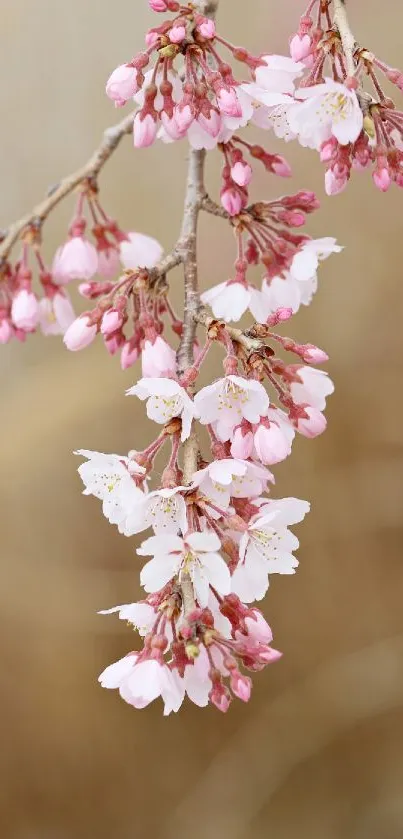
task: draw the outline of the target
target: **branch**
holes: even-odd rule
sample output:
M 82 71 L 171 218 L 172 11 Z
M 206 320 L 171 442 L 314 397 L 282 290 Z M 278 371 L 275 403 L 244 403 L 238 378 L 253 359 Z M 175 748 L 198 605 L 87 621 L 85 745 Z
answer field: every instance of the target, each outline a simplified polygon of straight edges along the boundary
M 349 24 L 345 3 L 345 0 L 333 0 L 334 6 L 334 11 L 333 20 L 338 30 L 346 60 L 346 67 L 348 76 L 354 76 L 356 69 L 356 65 L 354 59 L 354 54 L 356 46 L 356 41 Z
M 237 328 L 235 328 L 223 323 L 224 328 L 231 340 L 238 343 L 249 353 L 256 352 L 264 346 L 264 342 L 258 338 L 253 338 L 245 332 Z M 196 316 L 196 321 L 208 329 L 215 324 L 217 324 L 217 318 L 209 316 L 207 310 L 202 309 Z
M 40 227 L 51 211 L 55 207 L 80 184 L 91 178 L 95 178 L 121 142 L 122 138 L 132 132 L 134 113 L 131 113 L 116 125 L 106 130 L 103 136 L 102 142 L 85 165 L 74 173 L 64 178 L 50 194 L 27 215 L 14 223 L 10 228 L 0 246 L 0 262 L 7 258 L 13 246 L 29 227 Z

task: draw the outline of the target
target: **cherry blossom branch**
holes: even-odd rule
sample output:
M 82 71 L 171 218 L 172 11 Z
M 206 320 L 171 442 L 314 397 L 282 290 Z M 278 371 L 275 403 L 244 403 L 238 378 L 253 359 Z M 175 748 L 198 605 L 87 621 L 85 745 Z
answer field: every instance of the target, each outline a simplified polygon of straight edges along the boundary
M 134 112 L 132 112 L 113 127 L 108 128 L 104 133 L 101 143 L 85 165 L 72 174 L 63 178 L 57 186 L 50 191 L 49 195 L 28 214 L 11 225 L 0 245 L 0 262 L 7 258 L 13 246 L 29 228 L 39 229 L 51 211 L 78 186 L 86 180 L 96 178 L 98 174 L 117 148 L 124 137 L 132 132 Z
M 228 325 L 224 324 L 225 331 L 232 341 L 239 343 L 248 353 L 255 352 L 260 349 L 265 344 L 262 340 L 252 337 L 246 332 Z M 206 310 L 202 309 L 196 316 L 196 321 L 201 325 L 205 326 L 207 331 L 217 323 L 217 319 L 210 316 Z
M 352 77 L 355 73 L 356 67 L 354 59 L 354 53 L 356 45 L 356 41 L 349 24 L 345 2 L 345 0 L 333 0 L 334 6 L 334 12 L 333 19 L 336 26 L 337 26 L 346 60 L 346 64 L 347 74 Z

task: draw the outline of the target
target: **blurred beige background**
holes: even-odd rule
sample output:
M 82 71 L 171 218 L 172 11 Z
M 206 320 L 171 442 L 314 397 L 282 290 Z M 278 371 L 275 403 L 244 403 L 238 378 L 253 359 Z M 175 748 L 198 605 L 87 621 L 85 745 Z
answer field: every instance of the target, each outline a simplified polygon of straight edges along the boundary
M 124 452 L 149 438 L 142 409 L 123 395 L 138 371 L 120 372 L 117 360 L 108 358 L 99 341 L 79 356 L 66 353 L 57 339 L 32 338 L 24 345 L 1 348 L 1 473 L 0 698 L 3 729 L 0 756 L 0 839 L 266 839 L 401 839 L 403 832 L 403 784 L 402 443 L 403 300 L 402 281 L 402 194 L 395 188 L 386 196 L 378 194 L 367 176 L 355 176 L 347 193 L 333 199 L 324 197 L 321 167 L 315 155 L 292 145 L 286 151 L 296 173 L 292 184 L 261 177 L 260 195 L 305 187 L 317 189 L 324 209 L 308 221 L 313 236 L 335 235 L 347 249 L 324 265 L 315 304 L 291 323 L 298 338 L 325 346 L 331 357 L 329 368 L 338 388 L 328 410 L 329 430 L 320 440 L 297 440 L 293 457 L 277 470 L 277 492 L 310 499 L 314 508 L 301 531 L 300 569 L 296 577 L 274 579 L 264 608 L 285 659 L 257 677 L 251 704 L 234 703 L 228 715 L 186 707 L 178 717 L 163 719 L 159 706 L 138 713 L 96 684 L 99 670 L 135 645 L 129 629 L 95 611 L 138 597 L 138 568 L 133 545 L 104 521 L 97 501 L 83 498 L 72 451 L 79 447 Z M 145 24 L 152 22 L 144 0 L 68 0 L 2 0 L 1 83 L 0 227 L 30 208 L 59 177 L 79 166 L 95 146 L 103 127 L 114 122 L 116 114 L 103 93 L 108 72 L 139 49 Z M 102 183 L 106 207 L 125 227 L 155 234 L 168 247 L 174 241 L 180 220 L 186 148 L 182 144 L 135 153 L 128 140 L 106 170 Z M 251 50 L 284 51 L 304 2 L 221 0 L 220 28 L 231 40 L 241 43 L 247 30 Z M 359 40 L 394 65 L 401 65 L 402 8 L 398 0 L 350 0 L 351 16 Z M 202 221 L 201 276 L 205 284 L 221 281 L 231 268 L 232 238 L 221 221 Z M 72 206 L 68 201 L 47 226 L 48 257 L 65 233 Z M 218 157 L 213 155 L 210 172 L 217 171 Z

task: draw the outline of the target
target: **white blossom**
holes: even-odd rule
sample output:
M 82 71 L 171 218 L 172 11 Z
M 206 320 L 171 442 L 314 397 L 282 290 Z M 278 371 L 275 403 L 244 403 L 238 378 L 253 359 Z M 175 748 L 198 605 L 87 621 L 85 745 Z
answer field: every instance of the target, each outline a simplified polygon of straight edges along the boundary
M 220 440 L 226 441 L 231 439 L 234 429 L 244 418 L 253 424 L 259 422 L 260 416 L 264 414 L 269 406 L 269 397 L 263 386 L 257 380 L 231 375 L 217 381 L 213 384 L 202 389 L 195 397 L 195 408 L 199 419 L 202 425 L 212 424 L 216 433 Z
M 182 421 L 182 429 L 181 438 L 183 443 L 189 437 L 195 412 L 194 404 L 184 389 L 174 379 L 160 378 L 143 378 L 134 386 L 127 391 L 127 395 L 134 395 L 143 401 L 147 399 L 147 416 L 159 424 L 165 424 L 176 417 L 180 417 Z

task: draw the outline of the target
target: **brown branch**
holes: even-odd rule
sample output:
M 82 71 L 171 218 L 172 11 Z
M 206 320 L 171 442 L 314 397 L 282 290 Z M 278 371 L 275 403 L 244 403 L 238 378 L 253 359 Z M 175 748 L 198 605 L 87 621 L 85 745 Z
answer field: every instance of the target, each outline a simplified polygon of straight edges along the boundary
M 356 69 L 356 65 L 354 59 L 354 54 L 356 47 L 356 41 L 349 24 L 346 7 L 344 0 L 333 0 L 334 8 L 333 20 L 338 30 L 346 60 L 346 67 L 348 76 L 354 76 Z
M 231 340 L 238 343 L 249 353 L 255 352 L 261 349 L 264 345 L 264 343 L 261 339 L 252 337 L 242 330 L 223 324 L 224 328 Z M 210 316 L 206 310 L 204 308 L 196 314 L 196 321 L 208 329 L 212 326 L 217 323 L 217 319 Z
M 27 215 L 14 223 L 10 228 L 0 246 L 0 262 L 7 258 L 13 246 L 24 234 L 30 226 L 40 227 L 51 211 L 68 195 L 79 185 L 88 179 L 95 178 L 116 149 L 124 136 L 131 133 L 134 113 L 131 113 L 116 125 L 106 130 L 101 143 L 89 160 L 84 166 L 72 174 L 64 178 L 50 194 Z

